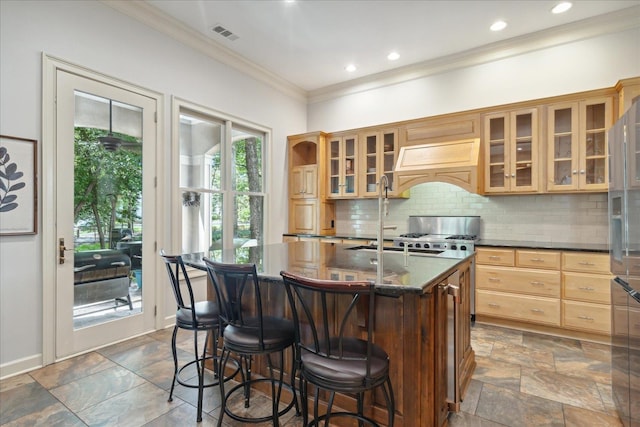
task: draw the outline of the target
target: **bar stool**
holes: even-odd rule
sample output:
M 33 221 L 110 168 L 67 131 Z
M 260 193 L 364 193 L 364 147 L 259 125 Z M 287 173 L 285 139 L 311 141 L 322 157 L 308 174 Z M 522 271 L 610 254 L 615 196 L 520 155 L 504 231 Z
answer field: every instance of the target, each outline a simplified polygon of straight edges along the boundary
M 379 426 L 374 420 L 364 415 L 364 393 L 382 387 L 388 413 L 388 426 L 393 426 L 395 407 L 393 391 L 389 375 L 389 356 L 381 347 L 373 343 L 374 283 L 366 281 L 340 281 L 309 279 L 282 270 L 281 274 L 292 310 L 296 331 L 296 340 L 303 419 L 305 426 L 318 426 L 323 419 L 327 426 L 332 418 L 345 417 L 358 420 L 358 426 L 364 423 Z M 338 411 L 331 412 L 336 392 L 357 395 L 357 412 Z M 308 383 L 315 387 L 314 412 L 314 421 L 308 422 L 307 391 Z M 330 392 L 326 413 L 320 416 L 318 408 L 319 388 Z M 359 311 L 369 314 L 366 327 L 366 339 L 357 330 Z M 362 307 L 357 306 L 362 300 Z
M 190 280 L 181 256 L 177 255 L 166 255 L 161 249 L 160 254 L 165 264 L 177 305 L 176 320 L 172 336 L 172 351 L 174 363 L 174 373 L 168 401 L 172 401 L 172 397 L 176 381 L 182 386 L 198 389 L 197 418 L 198 422 L 202 421 L 202 405 L 204 388 L 218 385 L 218 360 L 217 351 L 221 325 L 219 316 L 218 305 L 215 301 L 204 301 L 196 302 Z M 176 338 L 178 329 L 190 330 L 194 332 L 194 349 L 195 358 L 178 369 Z M 180 377 L 184 370 L 195 365 L 198 379 L 197 383 Z M 205 383 L 204 378 L 205 365 L 206 360 L 212 360 L 214 368 L 214 379 Z M 198 338 L 198 332 L 206 332 L 204 347 L 201 355 L 199 355 Z M 207 357 L 207 350 L 210 339 L 213 343 L 213 353 Z M 221 382 L 231 379 L 239 371 L 237 370 Z
M 295 387 L 296 360 L 294 341 L 295 335 L 293 322 L 279 317 L 268 316 L 264 307 L 255 264 L 237 264 L 219 263 L 204 257 L 206 267 L 217 296 L 221 321 L 226 324 L 223 334 L 223 343 L 218 375 L 222 375 L 231 353 L 238 355 L 240 359 L 242 381 L 225 393 L 224 382 L 220 382 L 221 397 L 222 401 L 218 423 L 220 427 L 225 414 L 237 421 L 244 423 L 258 423 L 272 420 L 274 426 L 279 426 L 279 418 L 295 406 L 297 416 L 299 411 Z M 244 408 L 250 407 L 250 391 L 251 385 L 258 382 L 268 382 L 271 386 L 272 408 L 270 416 L 247 417 L 235 413 L 228 407 L 227 402 L 231 395 L 239 389 L 244 389 Z M 257 355 L 263 355 L 266 359 L 270 378 L 251 378 L 251 368 L 252 358 Z M 291 348 L 292 354 L 291 384 L 284 384 L 284 353 L 287 348 Z M 283 410 L 278 409 L 283 386 L 292 393 L 292 399 Z M 274 378 L 274 368 L 271 358 L 272 353 L 279 353 L 279 362 L 280 372 L 278 378 Z

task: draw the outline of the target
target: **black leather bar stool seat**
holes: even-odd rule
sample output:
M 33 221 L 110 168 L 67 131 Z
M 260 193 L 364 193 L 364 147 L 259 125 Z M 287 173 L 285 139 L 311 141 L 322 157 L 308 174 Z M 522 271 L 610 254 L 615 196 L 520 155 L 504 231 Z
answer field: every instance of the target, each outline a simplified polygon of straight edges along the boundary
M 394 395 L 389 375 L 389 356 L 383 348 L 373 342 L 373 330 L 375 303 L 375 285 L 367 281 L 340 281 L 311 279 L 283 271 L 281 273 L 292 310 L 296 331 L 296 340 L 303 419 L 305 426 L 319 426 L 322 420 L 327 426 L 333 418 L 344 417 L 358 420 L 358 425 L 368 424 L 374 426 L 380 425 L 364 412 L 364 393 L 381 386 L 388 415 L 387 426 L 393 426 L 395 411 Z M 334 393 L 355 394 L 357 398 L 356 411 L 333 411 Z M 309 422 L 308 404 L 308 383 L 315 388 L 313 421 Z M 319 414 L 319 390 L 329 391 L 326 413 Z
M 241 423 L 257 423 L 272 421 L 274 426 L 279 426 L 279 418 L 295 406 L 297 415 L 299 412 L 295 384 L 295 329 L 292 321 L 280 317 L 268 316 L 263 302 L 255 264 L 236 264 L 220 263 L 204 258 L 208 273 L 217 295 L 221 320 L 226 326 L 223 332 L 223 342 L 219 375 L 225 372 L 225 366 L 232 352 L 240 357 L 242 379 L 240 383 L 226 392 L 224 382 L 219 383 L 222 401 L 217 425 L 221 427 L 224 414 Z M 244 392 L 245 409 L 250 407 L 250 391 L 251 385 L 260 382 L 268 382 L 271 386 L 272 407 L 270 416 L 243 416 L 233 412 L 228 404 L 229 398 L 241 388 Z M 252 357 L 260 355 L 265 357 L 270 374 L 269 378 L 251 378 Z M 291 384 L 284 383 L 284 351 L 290 348 L 292 353 L 291 366 Z M 292 400 L 282 409 L 278 409 L 283 386 L 291 392 Z M 270 357 L 275 353 L 279 353 L 279 374 L 277 378 L 274 374 L 274 365 Z
M 177 302 L 176 320 L 172 335 L 172 352 L 174 364 L 174 374 L 168 400 L 171 401 L 176 382 L 185 387 L 198 389 L 197 418 L 198 422 L 202 421 L 202 405 L 204 388 L 215 386 L 219 384 L 218 367 L 219 358 L 217 352 L 221 326 L 218 303 L 214 301 L 195 301 L 194 295 L 191 283 L 181 256 L 177 255 L 166 255 L 162 250 L 159 255 L 164 260 L 173 292 Z M 190 330 L 194 332 L 194 359 L 179 367 L 178 362 L 176 343 L 178 329 Z M 205 361 L 212 361 L 214 378 L 205 382 Z M 201 354 L 198 343 L 198 332 L 207 332 L 204 345 Z M 190 374 L 192 367 L 195 367 L 198 382 L 194 382 L 193 378 L 185 378 Z M 225 382 L 229 380 L 239 371 L 236 365 L 236 371 L 225 378 Z M 211 354 L 207 354 L 208 345 L 211 341 L 213 350 Z

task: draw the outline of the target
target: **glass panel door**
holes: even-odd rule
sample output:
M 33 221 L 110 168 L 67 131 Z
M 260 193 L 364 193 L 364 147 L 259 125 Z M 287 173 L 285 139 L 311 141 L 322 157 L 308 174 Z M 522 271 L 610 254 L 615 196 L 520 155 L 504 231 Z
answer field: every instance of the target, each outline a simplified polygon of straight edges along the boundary
M 138 335 L 154 328 L 155 289 L 153 261 L 143 277 L 143 271 L 151 253 L 155 226 L 155 176 L 156 126 L 155 122 L 156 100 L 143 95 L 58 70 L 57 74 L 56 147 L 56 231 L 58 238 L 58 257 L 56 281 L 56 359 Z

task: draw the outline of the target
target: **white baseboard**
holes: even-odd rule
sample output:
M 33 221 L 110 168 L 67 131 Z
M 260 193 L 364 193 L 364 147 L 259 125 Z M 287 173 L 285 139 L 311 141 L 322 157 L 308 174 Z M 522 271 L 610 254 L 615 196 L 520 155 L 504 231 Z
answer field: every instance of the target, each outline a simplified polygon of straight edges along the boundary
M 42 367 L 42 354 L 36 354 L 28 357 L 16 360 L 0 365 L 0 380 L 3 380 L 7 378 L 31 371 Z

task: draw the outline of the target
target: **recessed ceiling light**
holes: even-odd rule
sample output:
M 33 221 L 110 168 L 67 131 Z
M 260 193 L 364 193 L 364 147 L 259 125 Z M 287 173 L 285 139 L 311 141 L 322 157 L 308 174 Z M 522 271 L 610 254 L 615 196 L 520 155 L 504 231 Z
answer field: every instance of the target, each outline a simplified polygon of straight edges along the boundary
M 399 59 L 400 55 L 396 52 L 392 52 L 388 54 L 387 59 L 391 61 L 395 61 L 395 60 Z
M 552 8 L 551 12 L 555 14 L 558 14 L 563 13 L 567 11 L 572 7 L 572 3 L 570 2 L 561 2 Z
M 507 23 L 505 22 L 500 20 L 495 22 L 490 26 L 491 31 L 500 31 L 507 27 Z
M 348 72 L 353 72 L 357 69 L 355 65 L 354 64 L 350 64 L 346 66 L 345 69 Z

